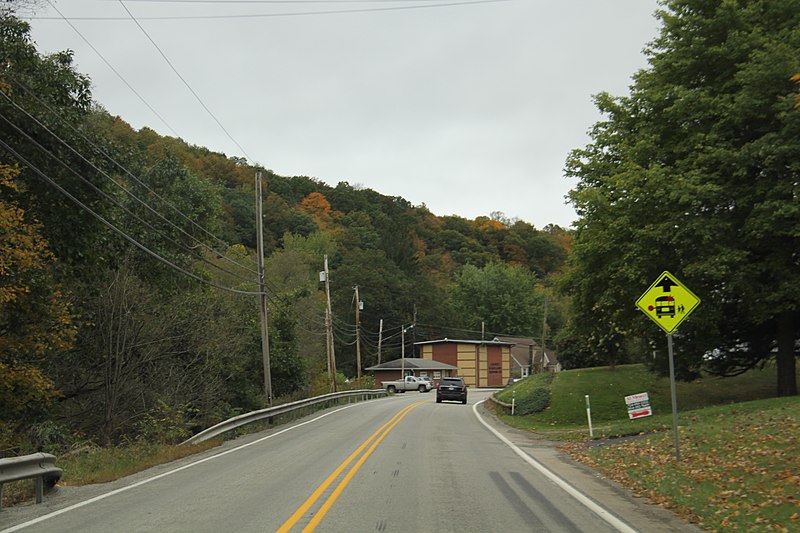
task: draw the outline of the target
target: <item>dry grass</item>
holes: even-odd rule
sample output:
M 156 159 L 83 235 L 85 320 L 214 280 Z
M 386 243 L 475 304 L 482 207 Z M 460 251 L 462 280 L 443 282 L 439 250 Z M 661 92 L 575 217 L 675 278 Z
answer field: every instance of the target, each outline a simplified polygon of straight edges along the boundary
M 137 443 L 112 448 L 86 447 L 57 458 L 56 465 L 64 471 L 59 486 L 76 486 L 94 483 L 104 483 L 124 477 L 157 465 L 166 463 L 210 449 L 221 444 L 221 439 L 214 439 L 195 445 L 170 445 Z M 5 484 L 3 488 L 2 506 L 6 507 L 35 499 L 34 480 L 24 480 Z

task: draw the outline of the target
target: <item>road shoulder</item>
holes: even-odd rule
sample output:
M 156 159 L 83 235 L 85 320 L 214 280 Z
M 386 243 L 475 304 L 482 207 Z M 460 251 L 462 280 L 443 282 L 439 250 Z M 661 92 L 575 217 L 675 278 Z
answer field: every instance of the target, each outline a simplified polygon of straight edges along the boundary
M 669 510 L 656 505 L 648 504 L 644 498 L 637 497 L 621 485 L 604 477 L 596 471 L 581 463 L 576 462 L 557 448 L 557 443 L 534 433 L 509 427 L 501 421 L 482 403 L 475 409 L 483 421 L 515 445 L 532 459 L 634 529 L 645 533 L 674 532 L 701 533 L 703 530 L 679 518 Z

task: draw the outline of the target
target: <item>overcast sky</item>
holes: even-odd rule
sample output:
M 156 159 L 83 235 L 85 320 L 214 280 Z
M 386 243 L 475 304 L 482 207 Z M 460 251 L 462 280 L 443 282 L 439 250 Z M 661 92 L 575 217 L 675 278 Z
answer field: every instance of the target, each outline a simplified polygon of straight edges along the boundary
M 590 97 L 603 90 L 615 95 L 627 94 L 633 73 L 647 65 L 642 49 L 657 35 L 656 0 L 518 0 L 466 3 L 455 0 L 338 0 L 234 1 L 50 0 L 75 29 L 45 2 L 30 22 L 40 52 L 73 49 L 78 70 L 92 78 L 94 100 L 138 129 L 147 127 L 230 156 L 242 156 L 283 176 L 306 175 L 335 186 L 340 180 L 427 206 L 436 215 L 457 215 L 472 219 L 498 210 L 541 228 L 551 223 L 569 227 L 576 215 L 563 198 L 576 182 L 562 175 L 567 153 L 588 143 L 587 130 L 600 118 Z M 84 38 L 122 75 L 158 116 L 105 64 Z M 147 17 L 214 17 L 156 19 Z

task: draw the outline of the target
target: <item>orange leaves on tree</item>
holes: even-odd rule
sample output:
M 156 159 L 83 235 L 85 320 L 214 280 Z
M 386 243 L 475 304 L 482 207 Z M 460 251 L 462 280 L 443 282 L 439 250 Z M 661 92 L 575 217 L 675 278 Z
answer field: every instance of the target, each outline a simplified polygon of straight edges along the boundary
M 334 223 L 339 217 L 339 213 L 333 210 L 330 203 L 323 194 L 317 192 L 313 192 L 303 199 L 298 207 L 298 210 L 308 215 L 313 219 L 320 229 L 331 229 Z

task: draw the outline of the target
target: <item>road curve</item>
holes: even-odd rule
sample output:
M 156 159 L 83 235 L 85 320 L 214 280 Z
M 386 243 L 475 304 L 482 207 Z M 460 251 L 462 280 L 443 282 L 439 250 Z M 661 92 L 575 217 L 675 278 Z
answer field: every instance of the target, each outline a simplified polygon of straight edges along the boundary
M 469 404 L 434 403 L 434 394 L 409 393 L 328 410 L 287 427 L 281 427 L 226 443 L 223 447 L 108 484 L 75 488 L 65 487 L 48 496 L 45 503 L 7 509 L 0 513 L 0 533 L 48 531 L 106 532 L 111 531 L 350 532 L 465 531 L 640 532 L 697 531 L 665 511 L 640 503 L 584 468 L 569 462 L 549 444 L 536 441 L 529 434 L 508 429 L 474 405 L 489 395 L 488 391 L 471 390 Z

